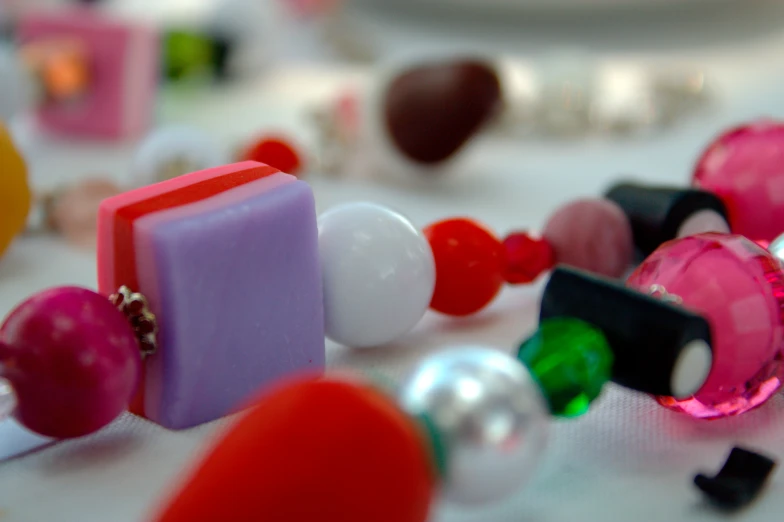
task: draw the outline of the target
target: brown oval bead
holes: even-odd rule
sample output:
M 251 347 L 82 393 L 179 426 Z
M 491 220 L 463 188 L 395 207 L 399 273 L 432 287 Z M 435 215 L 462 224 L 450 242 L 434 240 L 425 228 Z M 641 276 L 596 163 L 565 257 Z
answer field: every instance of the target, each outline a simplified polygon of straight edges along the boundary
M 497 73 L 490 65 L 477 61 L 457 61 L 445 63 L 421 65 L 407 70 L 392 80 L 386 91 L 383 104 L 383 117 L 392 142 L 409 159 L 422 164 L 434 164 L 444 161 L 454 154 L 488 122 L 496 112 L 501 103 L 501 87 Z

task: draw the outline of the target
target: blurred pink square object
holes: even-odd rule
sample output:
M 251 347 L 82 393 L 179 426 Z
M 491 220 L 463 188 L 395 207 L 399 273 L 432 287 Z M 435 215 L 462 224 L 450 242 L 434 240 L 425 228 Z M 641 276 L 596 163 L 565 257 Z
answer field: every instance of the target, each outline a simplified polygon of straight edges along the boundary
M 159 47 L 157 34 L 152 28 L 109 18 L 94 10 L 81 8 L 71 10 L 30 14 L 21 21 L 18 34 L 21 44 L 64 39 L 78 41 L 86 51 L 90 80 L 88 91 L 77 101 L 66 103 L 45 103 L 38 108 L 38 120 L 44 129 L 53 133 L 92 138 L 117 139 L 137 137 L 148 129 L 153 119 L 159 68 Z

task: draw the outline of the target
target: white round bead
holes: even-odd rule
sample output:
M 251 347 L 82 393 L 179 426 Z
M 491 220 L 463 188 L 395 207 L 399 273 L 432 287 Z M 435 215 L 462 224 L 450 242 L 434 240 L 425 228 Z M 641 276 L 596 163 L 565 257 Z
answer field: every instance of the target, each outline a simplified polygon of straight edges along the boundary
M 385 207 L 370 203 L 351 203 L 334 208 L 319 216 L 319 249 L 323 280 L 326 336 L 337 342 L 350 347 L 369 347 L 385 344 L 405 334 L 421 319 L 428 307 L 435 287 L 435 265 L 432 252 L 425 237 L 402 215 Z
M 220 166 L 229 162 L 228 156 L 220 145 L 206 133 L 194 128 L 177 126 L 156 129 L 143 140 L 136 153 L 132 164 L 133 185 L 139 187 L 148 185 L 176 177 L 180 175 Z
M 433 355 L 424 360 L 413 374 L 402 386 L 399 399 L 402 408 L 413 416 L 426 416 L 442 441 L 446 452 L 444 493 L 447 498 L 457 503 L 476 504 L 498 501 L 516 492 L 531 475 L 537 459 L 547 443 L 548 413 L 539 388 L 524 365 L 508 355 L 489 348 L 470 347 L 451 350 Z

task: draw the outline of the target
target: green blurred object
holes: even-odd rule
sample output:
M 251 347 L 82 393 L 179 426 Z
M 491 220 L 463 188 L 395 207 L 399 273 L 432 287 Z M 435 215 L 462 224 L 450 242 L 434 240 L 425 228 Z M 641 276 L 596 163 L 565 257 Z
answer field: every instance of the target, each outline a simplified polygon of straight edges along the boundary
M 589 409 L 590 404 L 600 393 L 604 384 L 610 380 L 613 361 L 613 354 L 603 333 L 593 326 L 580 320 L 568 318 L 558 318 L 543 321 L 535 334 L 521 344 L 518 353 L 518 359 L 525 364 L 540 387 L 553 415 L 568 417 L 580 416 Z
M 167 32 L 164 38 L 164 72 L 165 78 L 171 81 L 181 81 L 185 79 L 213 79 L 220 75 L 221 70 L 222 52 L 220 43 L 211 35 L 185 30 L 172 30 Z
M 447 470 L 447 461 L 448 449 L 445 439 L 439 431 L 435 423 L 428 414 L 423 414 L 417 417 L 428 439 L 434 466 L 438 476 L 442 478 L 446 476 Z

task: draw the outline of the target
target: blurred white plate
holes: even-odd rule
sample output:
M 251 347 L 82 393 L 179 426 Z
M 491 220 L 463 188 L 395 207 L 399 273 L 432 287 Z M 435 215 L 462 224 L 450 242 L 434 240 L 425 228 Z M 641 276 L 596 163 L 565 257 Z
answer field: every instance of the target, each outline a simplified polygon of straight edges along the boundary
M 713 2 L 713 3 L 724 0 L 481 0 L 481 5 L 495 5 L 513 7 L 526 7 L 530 6 L 555 7 L 566 7 L 585 8 L 601 6 L 646 6 L 687 4 Z M 478 5 L 480 2 L 476 0 L 423 0 L 445 4 L 453 4 L 457 3 Z
M 514 10 L 521 11 L 534 9 L 538 11 L 546 10 L 551 11 L 583 11 L 598 8 L 636 8 L 683 7 L 704 5 L 713 5 L 721 3 L 736 3 L 741 0 L 398 0 L 399 2 L 445 8 L 449 7 Z

